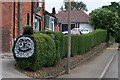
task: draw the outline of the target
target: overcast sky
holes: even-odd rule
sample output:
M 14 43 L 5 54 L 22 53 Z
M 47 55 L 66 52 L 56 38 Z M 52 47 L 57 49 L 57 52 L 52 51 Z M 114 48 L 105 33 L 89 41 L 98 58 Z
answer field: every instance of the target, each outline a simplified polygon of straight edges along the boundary
M 77 1 L 83 1 L 83 3 L 85 3 L 87 7 L 88 11 L 87 13 L 89 13 L 93 10 L 103 6 L 105 5 L 109 5 L 110 3 L 111 2 L 116 1 L 114 2 L 119 2 L 120 0 L 74 0 Z M 63 4 L 63 0 L 45 0 L 45 7 L 47 11 L 51 13 L 52 12 L 52 8 L 55 7 L 56 8 L 56 12 L 57 12 L 61 9 L 60 8 Z

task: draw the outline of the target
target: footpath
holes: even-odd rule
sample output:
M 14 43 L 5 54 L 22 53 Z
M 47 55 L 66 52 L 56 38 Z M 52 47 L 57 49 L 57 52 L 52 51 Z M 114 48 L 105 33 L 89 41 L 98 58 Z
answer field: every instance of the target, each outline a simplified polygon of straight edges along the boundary
M 77 67 L 75 68 L 70 71 L 70 74 L 64 74 L 60 76 L 57 77 L 60 78 L 99 78 L 104 71 L 104 70 L 108 64 L 111 59 L 115 54 L 115 52 L 117 56 L 118 52 L 117 49 L 118 45 L 119 44 L 115 44 L 111 45 L 111 46 L 107 48 L 103 51 L 97 55 L 96 55 L 88 60 L 81 64 Z M 30 78 L 25 75 L 21 73 L 15 69 L 15 61 L 12 55 L 12 54 L 11 52 L 8 56 L 8 54 L 8 53 L 1 56 L 2 58 L 2 63 L 1 62 L 0 65 L 2 64 L 2 74 L 2 78 Z M 118 69 L 118 66 L 116 66 L 116 69 Z M 115 76 L 116 79 L 119 76 Z
M 58 77 L 59 78 L 104 78 L 104 77 L 107 71 L 107 70 L 111 64 L 110 65 L 110 61 L 112 64 L 112 60 L 113 62 L 114 58 L 117 58 L 118 54 L 117 47 L 118 49 L 118 44 L 115 44 L 111 45 L 111 46 L 107 48 L 99 54 L 97 55 L 96 55 L 88 60 L 81 64 L 77 67 L 70 71 L 70 74 L 65 74 Z M 106 78 L 118 78 L 118 65 L 117 63 L 114 70 L 117 70 L 113 72 L 117 72 L 114 74 L 117 74 L 117 75 L 108 77 L 105 77 Z
M 13 54 L 11 53 L 4 53 L 2 56 L 2 78 L 29 78 L 15 69 L 15 61 L 13 57 Z

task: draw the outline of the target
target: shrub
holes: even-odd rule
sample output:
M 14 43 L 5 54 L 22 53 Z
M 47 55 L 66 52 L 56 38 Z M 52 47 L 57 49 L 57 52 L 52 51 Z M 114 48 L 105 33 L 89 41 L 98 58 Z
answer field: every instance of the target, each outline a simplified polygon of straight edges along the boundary
M 120 43 L 120 29 L 118 29 L 118 33 L 117 31 L 115 38 L 115 42 Z
M 106 31 L 101 29 L 98 29 L 88 34 L 82 35 L 79 37 L 79 42 L 78 47 L 79 45 L 78 49 L 79 47 L 78 51 L 81 55 L 82 54 L 88 51 L 95 46 L 103 42 L 105 42 L 106 38 L 107 31 L 106 33 Z
M 34 34 L 33 37 L 35 38 L 36 42 L 36 57 L 34 61 L 30 60 L 32 59 L 26 59 L 25 61 L 25 59 L 17 61 L 18 66 L 19 66 L 24 69 L 38 70 L 40 68 L 44 66 L 47 66 L 45 67 L 50 66 L 54 66 L 56 63 L 56 57 L 57 57 L 55 44 L 53 39 L 50 37 L 44 34 Z
M 88 51 L 92 48 L 101 43 L 105 41 L 106 39 L 106 31 L 101 29 L 98 29 L 88 34 L 84 34 L 79 36 L 75 35 L 71 35 L 71 56 L 73 56 L 83 54 Z M 64 39 L 64 56 L 66 56 L 68 52 L 68 38 L 65 34 Z
M 43 33 L 41 34 L 46 34 L 52 38 L 55 42 L 56 48 L 56 54 L 58 54 L 56 61 L 58 61 L 59 62 L 62 57 L 63 59 L 64 55 L 64 45 L 63 47 L 64 43 L 64 34 L 60 32 L 46 31 L 41 31 L 36 34 Z
M 36 37 L 35 38 L 37 43 L 37 54 L 38 58 L 37 56 L 35 63 L 33 64 L 33 68 L 34 66 L 37 70 L 39 67 L 46 66 L 54 66 L 56 63 L 55 58 L 56 60 L 57 54 L 56 53 L 56 49 L 54 41 L 52 40 L 53 39 L 48 36 L 44 34 L 41 35 L 39 34 L 40 35 L 36 34 L 32 36 Z
M 14 58 L 15 58 L 17 66 L 18 66 L 23 69 L 25 69 L 29 68 L 29 65 L 30 67 L 33 63 L 36 57 L 36 42 L 34 38 L 35 37 L 33 37 L 29 35 L 21 35 L 23 36 L 19 36 L 14 43 L 12 50 Z M 17 53 L 15 47 L 17 47 L 21 48 L 20 47 L 19 45 L 18 47 L 18 40 L 22 37 L 28 37 L 33 40 L 35 44 L 34 45 L 34 54 L 27 58 L 23 57 L 17 57 L 16 54 Z M 23 40 L 24 41 L 19 41 L 19 43 L 23 43 L 25 41 Z M 19 49 L 19 51 L 21 50 Z M 16 46 L 16 44 L 17 44 L 17 45 Z M 20 54 L 21 53 L 19 53 L 19 54 Z M 24 54 L 24 56 L 25 56 L 25 55 Z M 18 50 L 17 50 L 17 51 L 18 51 Z
M 28 26 L 28 25 L 24 27 L 23 35 L 32 35 L 33 34 L 33 30 L 32 26 Z
M 63 44 L 64 49 L 63 52 L 64 52 L 63 57 L 66 57 L 68 52 L 68 36 L 66 35 L 64 35 L 64 39 Z
M 74 56 L 78 54 L 78 43 L 79 45 L 78 41 L 78 37 L 80 36 L 75 35 L 71 35 L 71 56 Z
M 57 60 L 59 63 L 59 59 L 60 59 L 64 57 L 64 42 L 63 44 L 64 40 L 64 34 L 60 32 L 55 32 L 54 35 L 54 39 L 56 46 L 56 52 L 58 55 L 58 60 Z
M 60 32 L 43 31 L 42 32 L 38 32 L 35 34 L 33 36 L 36 42 L 36 56 L 34 61 L 31 59 L 18 60 L 17 63 L 20 67 L 24 69 L 28 68 L 32 70 L 36 70 L 44 66 L 53 66 L 59 62 L 61 58 L 66 57 L 66 56 L 68 52 L 68 36 L 66 35 L 64 35 Z M 71 37 L 71 56 L 79 55 L 83 54 L 88 51 L 95 46 L 105 41 L 106 39 L 106 33 L 108 33 L 104 30 L 98 29 L 88 34 L 80 35 L 81 36 L 73 35 Z

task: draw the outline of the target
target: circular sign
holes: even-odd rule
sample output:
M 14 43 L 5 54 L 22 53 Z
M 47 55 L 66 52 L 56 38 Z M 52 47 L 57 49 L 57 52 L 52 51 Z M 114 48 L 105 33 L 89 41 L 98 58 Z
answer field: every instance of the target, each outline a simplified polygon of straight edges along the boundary
M 23 36 L 18 37 L 14 44 L 13 51 L 15 59 L 16 58 L 27 58 L 32 57 L 35 51 L 35 43 L 33 38 L 32 37 L 23 35 Z

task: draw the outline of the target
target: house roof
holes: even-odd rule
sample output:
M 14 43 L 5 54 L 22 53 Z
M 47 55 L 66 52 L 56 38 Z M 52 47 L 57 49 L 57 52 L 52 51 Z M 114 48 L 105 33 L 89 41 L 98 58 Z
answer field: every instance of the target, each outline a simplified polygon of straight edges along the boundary
M 52 17 L 56 18 L 56 16 L 51 13 L 49 13 L 49 12 L 45 10 L 45 14 L 46 14 Z
M 84 12 L 81 10 L 71 10 L 71 22 L 82 22 L 80 23 L 84 22 L 82 23 L 86 22 L 84 23 L 89 22 L 89 15 L 88 15 Z M 63 10 L 65 11 L 62 11 L 57 14 L 56 13 L 56 17 L 58 18 L 59 23 L 68 23 L 68 10 Z

